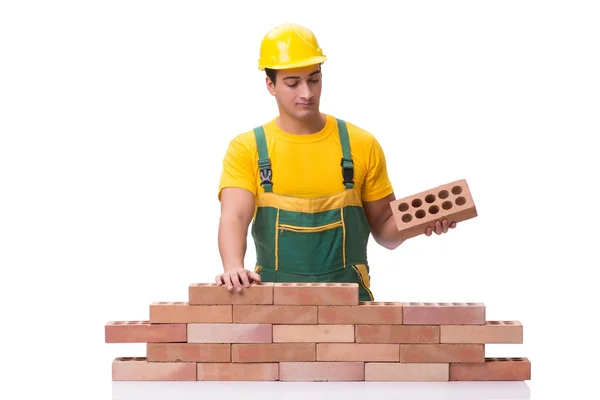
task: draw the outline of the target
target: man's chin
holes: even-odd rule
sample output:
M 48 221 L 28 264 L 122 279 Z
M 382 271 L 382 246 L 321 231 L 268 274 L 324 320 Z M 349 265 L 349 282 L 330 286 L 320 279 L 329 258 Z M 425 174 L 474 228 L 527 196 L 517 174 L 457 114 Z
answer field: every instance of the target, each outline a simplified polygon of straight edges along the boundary
M 320 115 L 318 114 L 320 114 L 317 108 L 314 109 L 297 111 L 295 114 L 297 119 L 308 119 L 313 118 Z

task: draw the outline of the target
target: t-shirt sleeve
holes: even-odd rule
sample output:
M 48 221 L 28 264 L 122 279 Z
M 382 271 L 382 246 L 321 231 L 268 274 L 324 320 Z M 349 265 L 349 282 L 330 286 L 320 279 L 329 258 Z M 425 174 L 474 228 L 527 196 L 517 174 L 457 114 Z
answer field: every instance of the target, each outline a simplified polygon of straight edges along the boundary
M 256 196 L 257 192 L 256 174 L 253 162 L 251 151 L 239 137 L 231 140 L 222 161 L 222 169 L 219 186 L 218 195 L 218 199 L 221 200 L 222 189 L 228 187 L 244 188 L 250 191 Z
M 362 199 L 366 202 L 375 201 L 387 196 L 393 192 L 393 187 L 389 178 L 387 169 L 385 153 L 376 138 L 373 138 L 367 166 L 367 171 L 362 189 Z

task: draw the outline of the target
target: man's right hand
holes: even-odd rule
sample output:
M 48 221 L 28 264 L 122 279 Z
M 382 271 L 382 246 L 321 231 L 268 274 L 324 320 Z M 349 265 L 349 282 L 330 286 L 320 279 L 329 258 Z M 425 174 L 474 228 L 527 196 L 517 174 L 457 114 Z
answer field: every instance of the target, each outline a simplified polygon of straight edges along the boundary
M 218 286 L 225 285 L 230 292 L 234 287 L 237 292 L 241 291 L 243 287 L 249 287 L 252 281 L 261 282 L 261 277 L 256 273 L 240 267 L 241 268 L 232 268 L 227 270 L 223 273 L 216 276 L 216 282 Z

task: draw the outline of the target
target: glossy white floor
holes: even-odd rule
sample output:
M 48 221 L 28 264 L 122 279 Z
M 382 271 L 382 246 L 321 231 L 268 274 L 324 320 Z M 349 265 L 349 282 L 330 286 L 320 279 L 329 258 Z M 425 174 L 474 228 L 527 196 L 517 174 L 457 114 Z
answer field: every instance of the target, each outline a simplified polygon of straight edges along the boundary
M 113 400 L 170 400 L 207 399 L 203 396 L 215 396 L 221 398 L 240 398 L 246 400 L 288 399 L 293 400 L 320 399 L 341 399 L 348 400 L 369 398 L 378 400 L 393 399 L 409 399 L 414 400 L 429 399 L 452 400 L 480 400 L 505 399 L 518 400 L 531 398 L 529 386 L 526 382 L 400 382 L 318 382 L 311 383 L 295 382 L 135 382 L 113 382 Z

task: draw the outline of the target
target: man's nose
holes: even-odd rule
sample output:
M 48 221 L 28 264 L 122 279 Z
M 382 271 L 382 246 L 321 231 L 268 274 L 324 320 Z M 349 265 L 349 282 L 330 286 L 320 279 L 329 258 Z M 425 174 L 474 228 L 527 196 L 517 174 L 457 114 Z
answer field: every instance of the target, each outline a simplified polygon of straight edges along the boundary
M 311 89 L 309 84 L 307 82 L 302 84 L 300 90 L 300 94 L 301 98 L 306 99 L 310 99 L 313 97 L 313 93 Z

